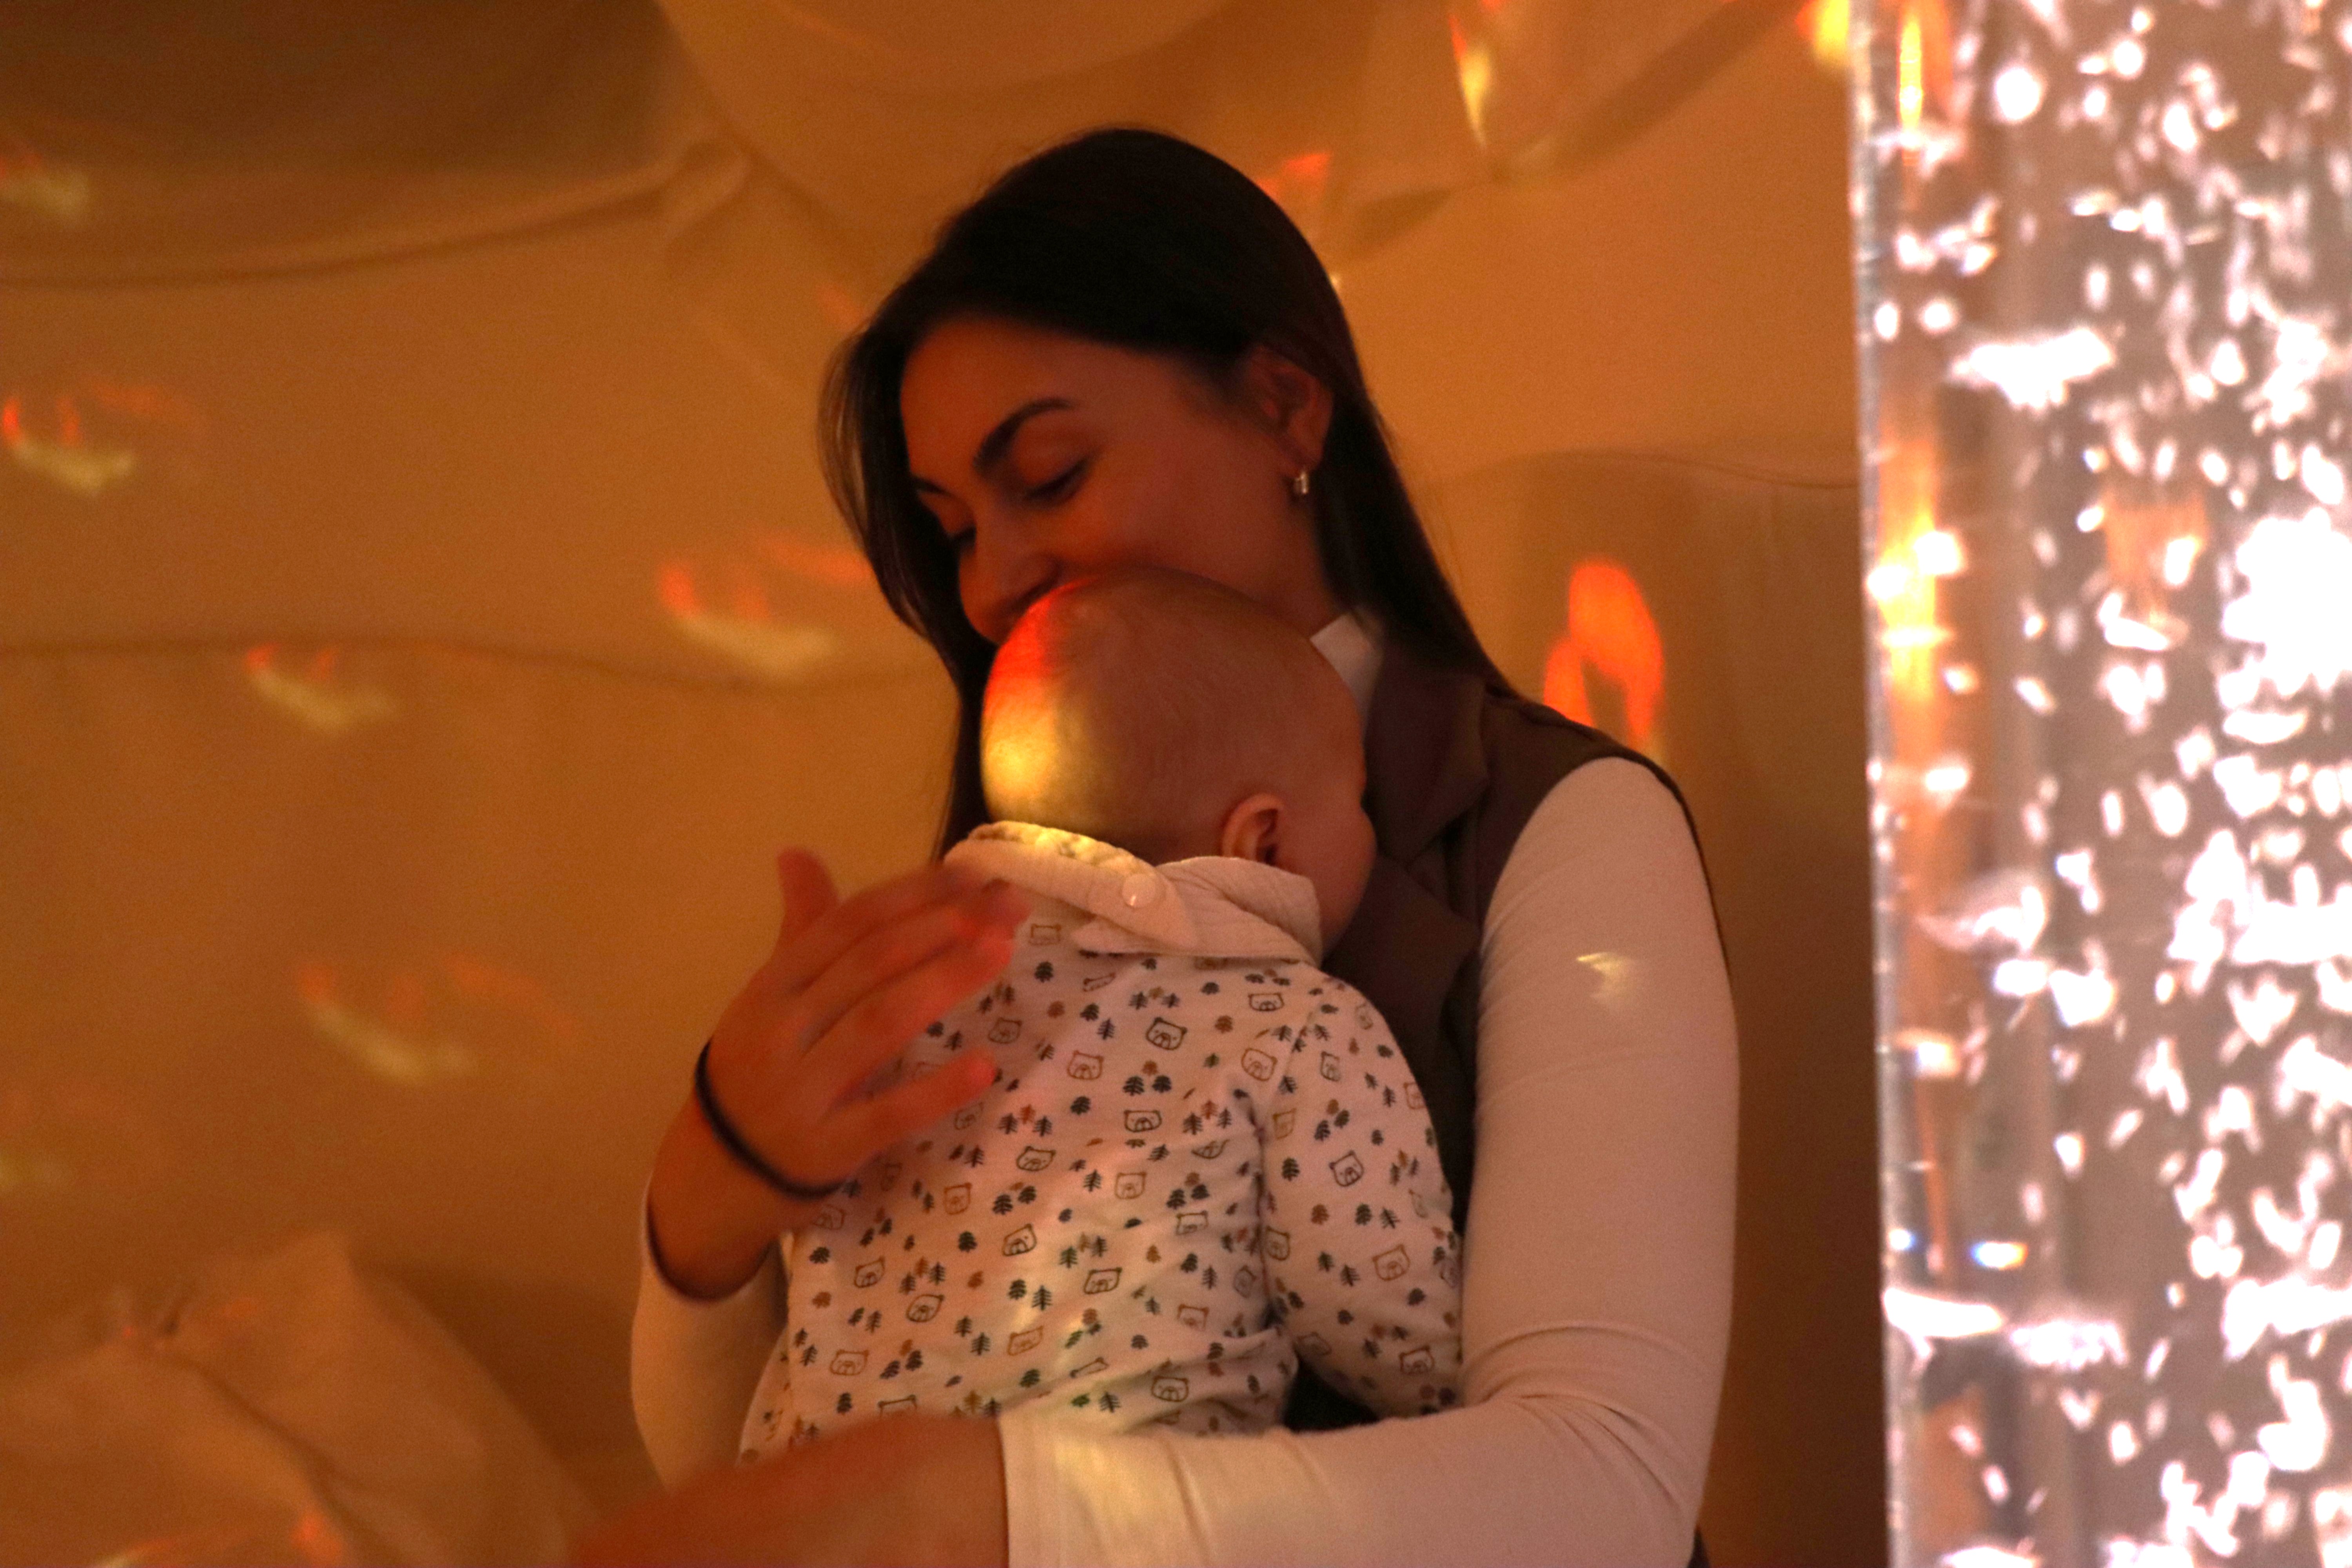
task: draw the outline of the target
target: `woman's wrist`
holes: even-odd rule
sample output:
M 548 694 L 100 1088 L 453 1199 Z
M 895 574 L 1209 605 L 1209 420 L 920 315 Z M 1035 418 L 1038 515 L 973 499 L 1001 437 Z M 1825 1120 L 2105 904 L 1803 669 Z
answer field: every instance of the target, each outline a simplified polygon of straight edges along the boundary
M 786 1204 L 740 1168 L 719 1143 L 690 1098 L 673 1120 L 656 1154 L 647 1191 L 647 1216 L 656 1264 L 669 1283 L 685 1295 L 711 1301 L 735 1294 L 757 1273 L 779 1234 L 806 1216 L 795 1211 L 816 1206 Z

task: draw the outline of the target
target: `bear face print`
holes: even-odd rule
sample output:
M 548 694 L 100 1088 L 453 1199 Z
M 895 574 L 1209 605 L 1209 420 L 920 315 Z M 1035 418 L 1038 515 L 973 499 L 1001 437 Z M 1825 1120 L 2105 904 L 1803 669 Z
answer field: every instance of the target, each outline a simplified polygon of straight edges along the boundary
M 845 1226 L 846 1217 L 845 1211 L 837 1205 L 827 1205 L 821 1209 L 811 1224 L 812 1228 L 821 1230 L 839 1230 Z
M 1351 1150 L 1330 1163 L 1329 1167 L 1335 1181 L 1340 1186 L 1349 1186 L 1361 1180 L 1364 1173 L 1363 1163 L 1355 1151 Z
M 943 1295 L 937 1293 L 928 1293 L 916 1297 L 908 1305 L 906 1315 L 908 1321 L 918 1322 L 928 1322 L 936 1317 L 944 1300 Z
M 1321 1054 L 1319 1067 L 1320 1076 L 1328 1081 L 1338 1081 L 1341 1075 L 1341 1065 L 1339 1058 L 1333 1053 L 1326 1051 Z
M 1286 1109 L 1275 1112 L 1271 1119 L 1272 1131 L 1276 1139 L 1289 1136 L 1296 1123 L 1296 1109 Z
M 1006 1354 L 1016 1356 L 1024 1354 L 1035 1349 L 1043 1341 L 1045 1331 L 1043 1324 L 1013 1332 L 1003 1342 Z
M 1109 1369 L 1106 1358 L 1097 1357 L 1072 1370 L 1067 1374 L 1067 1378 L 1074 1379 L 1099 1376 Z
M 1203 1210 L 1179 1211 L 1176 1218 L 1175 1234 L 1181 1236 L 1195 1234 L 1207 1228 L 1209 1221 L 1207 1211 Z
M 1181 1325 L 1195 1329 L 1206 1329 L 1209 1319 L 1208 1309 L 1203 1305 L 1180 1305 L 1176 1310 L 1177 1320 Z
M 940 1195 L 945 1212 L 950 1215 L 958 1215 L 966 1212 L 971 1203 L 971 1186 L 968 1182 L 950 1185 L 943 1190 Z
M 1254 1293 L 1258 1282 L 1258 1278 L 1253 1269 L 1245 1266 L 1236 1271 L 1233 1279 L 1234 1286 L 1238 1292 L 1245 1296 Z
M 881 1259 L 872 1259 L 858 1266 L 853 1273 L 853 1281 L 858 1288 L 869 1288 L 879 1282 L 883 1276 L 885 1265 Z
M 893 1190 L 903 1172 L 903 1163 L 897 1160 L 886 1160 L 879 1162 L 877 1168 L 877 1190 L 887 1192 Z
M 1241 1059 L 1243 1069 L 1252 1078 L 1262 1082 L 1268 1080 L 1273 1077 L 1278 1064 L 1276 1058 L 1265 1050 L 1254 1047 L 1245 1050 Z
M 1376 1276 L 1383 1281 L 1394 1280 L 1404 1275 L 1410 1268 L 1408 1256 L 1403 1247 L 1397 1246 L 1375 1255 L 1372 1261 Z
M 1114 1290 L 1118 1286 L 1121 1273 L 1120 1268 L 1090 1269 L 1084 1280 L 1083 1292 L 1088 1294 L 1101 1294 Z
M 1423 1345 L 1402 1351 L 1399 1356 L 1400 1370 L 1405 1373 L 1422 1374 L 1433 1372 L 1434 1364 L 1433 1350 L 1429 1346 Z
M 1102 1075 L 1103 1058 L 1099 1054 L 1073 1051 L 1066 1068 L 1067 1076 L 1076 1079 L 1087 1080 L 1098 1079 Z
M 918 1403 L 917 1397 L 912 1394 L 900 1397 L 879 1401 L 877 1405 L 877 1414 L 886 1415 L 908 1414 L 916 1410 Z
M 868 1358 L 868 1352 L 862 1350 L 845 1350 L 834 1353 L 827 1369 L 836 1376 L 856 1376 L 863 1372 Z
M 1007 1236 L 1003 1245 L 1003 1251 L 1005 1256 L 1019 1256 L 1034 1250 L 1037 1245 L 1037 1237 L 1034 1225 L 1025 1224 Z
M 1368 1004 L 1359 1003 L 1355 1009 L 1355 1018 L 1359 1027 L 1368 1030 L 1373 1029 L 1377 1023 L 1376 1016 Z
M 1150 1385 L 1150 1391 L 1154 1398 L 1171 1404 L 1181 1404 L 1189 1397 L 1189 1379 L 1174 1373 L 1160 1373 L 1154 1376 Z
M 1408 1081 L 1404 1089 L 1404 1100 L 1409 1108 L 1418 1110 L 1425 1108 L 1421 1089 L 1416 1081 Z
M 1058 922 L 1033 922 L 1028 928 L 1028 940 L 1032 945 L 1049 945 L 1061 941 L 1062 928 Z
M 1319 1357 L 1328 1355 L 1330 1348 L 1328 1342 L 1318 1334 L 1308 1332 L 1298 1336 L 1297 1342 L 1297 1350 L 1307 1355 Z
M 1141 1197 L 1145 1194 L 1147 1186 L 1146 1173 L 1139 1171 L 1116 1173 L 1113 1181 L 1114 1197 L 1125 1200 Z
M 1162 1050 L 1173 1050 L 1180 1047 L 1186 1034 L 1186 1029 L 1161 1017 L 1156 1017 L 1145 1031 L 1147 1040 L 1154 1047 Z
M 1286 1232 L 1269 1228 L 1264 1233 L 1263 1248 L 1265 1256 L 1276 1261 L 1286 1260 L 1290 1255 L 1290 1237 Z
M 1055 1152 L 1053 1149 L 1033 1146 L 1025 1146 L 1014 1161 L 1017 1168 L 1026 1173 L 1042 1172 L 1053 1163 Z
M 1435 1271 L 1442 1281 L 1450 1287 L 1459 1288 L 1459 1263 L 1452 1255 L 1439 1258 L 1435 1266 Z
M 1157 1130 L 1161 1124 L 1161 1113 L 1155 1110 L 1128 1110 L 1123 1116 L 1123 1123 L 1126 1131 L 1130 1133 L 1144 1133 Z
M 953 1126 L 959 1130 L 970 1129 L 978 1120 L 981 1112 L 976 1105 L 968 1105 L 960 1109 L 955 1112 L 952 1121 Z
M 1226 1146 L 1226 1140 L 1219 1139 L 1195 1147 L 1192 1152 L 1198 1157 L 1208 1160 L 1214 1160 L 1221 1157 Z
M 1084 976 L 1081 981 L 1081 990 L 1087 992 L 1092 992 L 1099 990 L 1111 984 L 1118 977 L 1118 971 L 1112 970 Z
M 1281 994 L 1276 992 L 1247 993 L 1247 1004 L 1251 1010 L 1265 1013 L 1280 1011 L 1284 1001 Z

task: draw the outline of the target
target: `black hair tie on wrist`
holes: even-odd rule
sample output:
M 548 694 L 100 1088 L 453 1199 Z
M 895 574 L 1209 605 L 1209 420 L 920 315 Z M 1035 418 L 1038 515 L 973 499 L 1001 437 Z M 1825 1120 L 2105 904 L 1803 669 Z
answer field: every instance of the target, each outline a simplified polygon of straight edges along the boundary
M 751 1146 L 719 1105 L 709 1079 L 708 1063 L 711 1044 L 708 1041 L 697 1059 L 694 1074 L 694 1089 L 698 1105 L 709 1127 L 730 1155 L 768 1186 L 785 1195 L 801 1201 L 814 1201 L 831 1195 L 845 1184 L 845 1180 L 821 1186 L 810 1186 L 795 1182 L 773 1167 Z

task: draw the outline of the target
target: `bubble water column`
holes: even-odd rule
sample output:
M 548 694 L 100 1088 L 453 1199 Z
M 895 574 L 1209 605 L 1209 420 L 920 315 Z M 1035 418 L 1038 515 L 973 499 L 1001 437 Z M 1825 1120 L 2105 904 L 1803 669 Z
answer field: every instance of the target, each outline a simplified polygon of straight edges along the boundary
M 1856 0 L 1854 186 L 1864 382 L 1886 1326 L 1893 1556 L 1899 1564 L 2352 1563 L 2352 4 L 2345 0 Z

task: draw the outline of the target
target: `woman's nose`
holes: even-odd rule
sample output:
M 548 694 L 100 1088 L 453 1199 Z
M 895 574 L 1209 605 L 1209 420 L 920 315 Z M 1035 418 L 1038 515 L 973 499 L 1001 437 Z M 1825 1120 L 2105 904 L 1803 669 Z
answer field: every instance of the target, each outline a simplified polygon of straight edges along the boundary
M 1052 557 L 1007 536 L 1010 530 L 978 527 L 973 549 L 966 560 L 960 582 L 966 614 L 974 629 L 992 643 L 1002 643 L 1028 605 L 1052 587 L 1058 575 L 1058 564 Z

